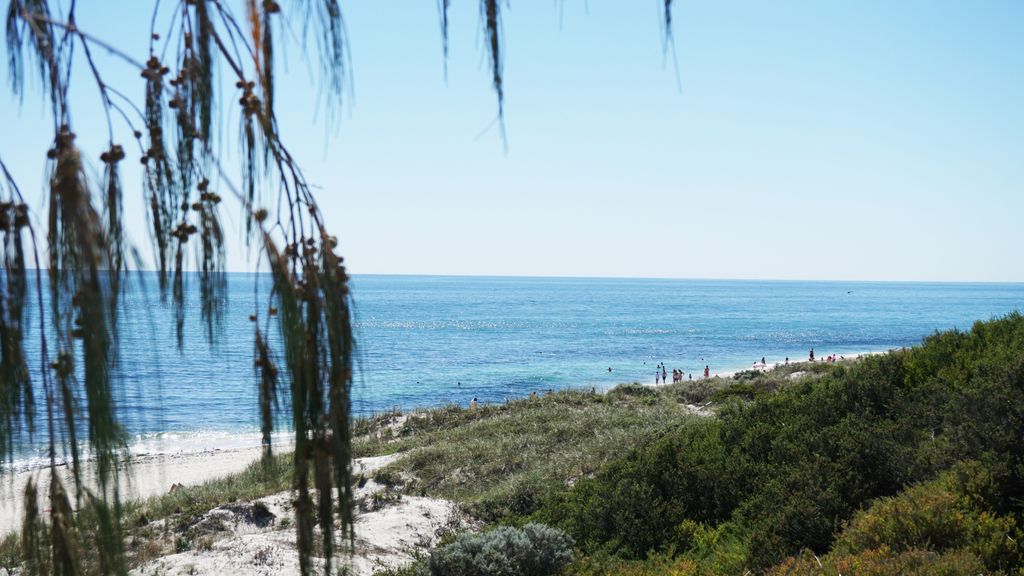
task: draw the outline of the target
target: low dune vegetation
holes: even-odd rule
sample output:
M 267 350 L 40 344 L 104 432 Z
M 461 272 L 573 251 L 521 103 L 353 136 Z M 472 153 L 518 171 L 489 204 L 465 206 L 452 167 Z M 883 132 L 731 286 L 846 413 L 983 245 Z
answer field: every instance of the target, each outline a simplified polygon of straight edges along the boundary
M 1022 568 L 1020 533 L 1024 481 L 1024 318 L 1016 314 L 995 321 L 977 323 L 970 332 L 949 331 L 929 337 L 919 346 L 832 368 L 817 379 L 802 380 L 751 400 L 732 400 L 721 407 L 717 417 L 681 425 L 545 502 L 532 517 L 572 534 L 582 553 L 641 561 L 658 554 L 692 560 L 695 573 L 734 573 L 772 571 L 779 573 L 975 573 L 979 572 L 1017 574 Z
M 701 418 L 666 391 L 630 384 L 604 394 L 588 391 L 566 391 L 474 409 L 450 407 L 412 413 L 384 433 L 358 439 L 354 445 L 358 455 L 401 452 L 403 457 L 375 477 L 409 494 L 427 494 L 460 501 L 471 515 L 489 523 L 525 517 L 537 510 L 540 504 L 578 479 L 595 474 L 606 462 L 626 456 L 632 448 L 653 441 L 669 426 Z
M 493 525 L 537 522 L 564 531 L 575 542 L 575 559 L 564 574 L 1020 574 L 1024 565 L 1021 537 L 1024 481 L 1024 316 L 1016 314 L 975 325 L 970 331 L 939 332 L 913 348 L 834 365 L 786 366 L 766 374 L 746 373 L 694 385 L 687 383 L 659 388 L 619 387 L 605 396 L 571 392 L 474 411 L 451 409 L 411 416 L 388 437 L 356 442 L 364 452 L 385 449 L 409 452 L 388 470 L 408 489 L 455 498 Z M 695 416 L 685 405 L 713 401 L 714 417 Z
M 394 462 L 355 481 L 376 481 L 394 495 L 431 496 L 454 501 L 474 519 L 481 538 L 452 532 L 407 568 L 379 570 L 380 576 L 421 576 L 459 569 L 467 574 L 514 573 L 529 560 L 515 543 L 541 533 L 550 559 L 535 573 L 573 576 L 742 574 L 799 575 L 878 574 L 1024 574 L 1024 371 L 1024 316 L 1014 314 L 974 325 L 971 330 L 936 333 L 917 347 L 835 364 L 793 363 L 770 370 L 658 387 L 624 384 L 608 391 L 566 390 L 500 404 L 387 413 L 355 422 L 352 444 L 357 457 L 395 455 Z M 251 500 L 288 488 L 287 454 L 282 454 L 269 475 L 258 463 L 243 474 L 130 506 L 129 519 L 140 526 L 164 517 L 177 525 L 223 502 Z M 9 536 L 0 548 L 0 564 L 11 569 L 20 564 L 18 536 Z M 169 550 L 133 552 L 137 561 Z

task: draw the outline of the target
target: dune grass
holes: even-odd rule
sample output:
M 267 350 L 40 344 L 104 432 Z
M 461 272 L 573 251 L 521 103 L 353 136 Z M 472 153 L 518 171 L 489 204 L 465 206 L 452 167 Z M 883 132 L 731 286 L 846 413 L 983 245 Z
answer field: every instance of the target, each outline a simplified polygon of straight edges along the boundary
M 813 367 L 794 364 L 766 373 L 742 373 L 733 377 L 684 382 L 660 387 L 624 384 L 603 393 L 590 390 L 568 390 L 472 409 L 452 405 L 441 408 L 416 411 L 404 417 L 397 412 L 375 418 L 353 445 L 358 456 L 404 453 L 403 458 L 377 473 L 377 479 L 408 493 L 441 497 L 459 502 L 471 515 L 485 522 L 517 522 L 535 511 L 549 495 L 593 474 L 608 462 L 622 457 L 671 429 L 708 416 L 707 406 L 717 399 L 766 393 L 788 383 L 791 372 L 805 371 L 809 374 L 828 370 L 828 366 Z
M 252 500 L 290 489 L 292 484 L 291 453 L 276 454 L 268 465 L 261 460 L 254 461 L 241 472 L 192 486 L 181 487 L 173 492 L 128 505 L 126 518 L 128 522 L 138 524 L 146 520 L 162 519 L 174 516 L 188 517 L 202 514 L 217 506 L 238 501 Z

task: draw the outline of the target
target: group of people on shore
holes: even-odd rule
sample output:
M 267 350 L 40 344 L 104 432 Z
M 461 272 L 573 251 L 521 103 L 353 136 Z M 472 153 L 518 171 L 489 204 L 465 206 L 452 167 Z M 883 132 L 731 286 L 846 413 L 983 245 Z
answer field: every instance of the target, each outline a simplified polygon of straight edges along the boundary
M 833 354 L 826 357 L 823 361 L 827 363 L 834 363 L 845 358 L 845 356 Z M 767 364 L 764 355 L 759 362 L 755 361 L 752 368 L 756 369 L 767 370 Z M 812 362 L 816 361 L 814 348 L 810 348 L 807 361 Z M 790 358 L 786 356 L 783 364 L 788 365 L 790 362 Z
M 655 375 L 656 379 L 655 384 L 664 384 L 668 383 L 668 375 L 664 363 L 659 363 L 656 369 Z M 686 374 L 682 369 L 672 369 L 672 383 L 678 383 L 683 381 Z M 692 374 L 690 374 L 688 379 L 692 380 Z
M 668 375 L 667 370 L 663 362 L 660 362 L 656 367 L 655 378 L 655 384 L 668 384 Z M 680 369 L 672 369 L 672 384 L 683 382 L 684 379 L 692 381 L 692 373 L 687 374 L 686 372 Z M 705 366 L 704 371 L 704 378 L 706 379 L 710 377 L 710 371 L 709 366 Z
M 656 366 L 655 377 L 655 385 L 669 384 L 667 368 L 663 362 L 659 362 Z M 672 384 L 683 382 L 685 380 L 693 381 L 692 373 L 687 373 L 680 369 L 672 369 Z M 766 357 L 762 356 L 759 362 L 755 361 L 753 365 L 754 369 L 766 370 L 767 366 Z M 833 354 L 825 357 L 824 362 L 829 363 L 834 363 L 845 358 L 842 356 Z M 706 364 L 703 375 L 704 379 L 710 379 L 710 368 Z M 815 362 L 815 353 L 813 348 L 811 348 L 808 357 L 808 361 Z M 474 397 L 469 406 L 474 409 L 478 406 L 478 399 Z M 537 392 L 535 391 L 530 394 L 531 399 L 537 398 Z M 790 361 L 790 357 L 786 357 L 784 363 L 788 365 Z M 608 367 L 608 372 L 612 373 L 612 368 Z M 457 384 L 461 387 L 461 381 Z M 548 390 L 548 394 L 554 390 Z
M 832 354 L 826 357 L 825 362 L 828 363 L 835 363 L 836 361 L 845 359 L 844 356 Z M 815 362 L 815 355 L 814 350 L 812 347 L 809 352 L 809 362 Z M 788 362 L 788 356 L 787 358 L 787 364 Z

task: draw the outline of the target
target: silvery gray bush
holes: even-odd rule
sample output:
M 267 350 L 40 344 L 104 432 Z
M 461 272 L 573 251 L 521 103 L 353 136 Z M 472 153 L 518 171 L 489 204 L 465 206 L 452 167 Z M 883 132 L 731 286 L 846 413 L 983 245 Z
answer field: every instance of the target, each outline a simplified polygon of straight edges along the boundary
M 530 523 L 520 529 L 512 527 L 500 527 L 482 534 L 463 534 L 452 543 L 431 553 L 429 561 L 430 575 L 435 576 L 545 576 L 553 574 L 572 561 L 573 538 L 559 530 L 542 524 Z

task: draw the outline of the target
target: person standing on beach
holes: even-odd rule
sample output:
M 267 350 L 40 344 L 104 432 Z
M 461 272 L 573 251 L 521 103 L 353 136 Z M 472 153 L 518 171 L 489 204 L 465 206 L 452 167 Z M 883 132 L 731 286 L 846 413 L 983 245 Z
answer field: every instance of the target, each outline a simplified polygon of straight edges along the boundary
M 662 369 L 661 373 L 662 379 L 662 383 L 667 383 L 667 371 L 663 363 L 662 365 Z
M 815 349 L 811 348 L 809 354 L 809 360 L 810 362 L 814 362 L 814 350 Z
M 657 371 L 656 369 L 656 384 L 657 386 L 660 382 L 660 371 Z
M 471 402 L 469 407 L 473 410 L 475 410 L 478 406 L 478 401 L 476 397 L 474 397 Z
M 704 371 L 704 378 L 707 379 L 708 379 L 710 375 L 709 367 L 710 366 L 706 365 Z

